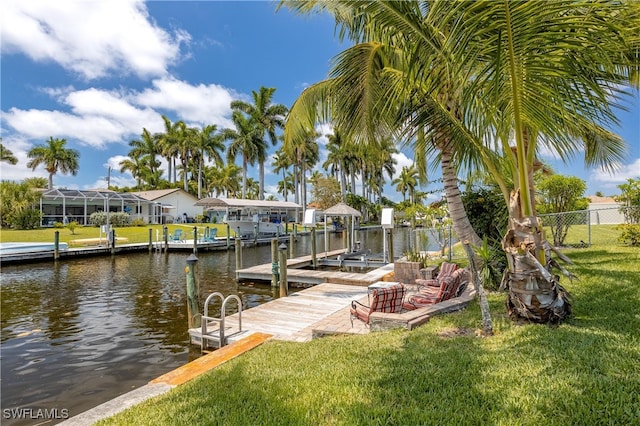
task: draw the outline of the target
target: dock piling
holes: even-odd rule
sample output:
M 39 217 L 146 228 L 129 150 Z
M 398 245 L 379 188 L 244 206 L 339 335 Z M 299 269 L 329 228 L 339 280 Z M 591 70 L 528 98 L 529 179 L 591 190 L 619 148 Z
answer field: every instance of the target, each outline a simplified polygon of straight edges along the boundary
M 149 251 L 151 253 L 153 249 L 153 231 L 151 227 L 150 229 L 149 227 L 148 232 Z
M 278 287 L 278 238 L 272 239 L 271 244 L 271 249 L 272 269 L 272 287 Z
M 235 253 L 236 267 L 236 271 L 240 269 L 242 269 L 242 245 L 240 237 L 236 237 L 235 242 Z
M 289 257 L 292 258 L 294 257 L 294 253 L 295 249 L 294 244 L 295 246 L 295 236 L 294 234 L 290 234 L 289 237 Z
M 193 253 L 196 254 L 197 254 L 198 241 L 198 234 L 197 227 L 194 226 L 193 229 Z
M 280 291 L 279 293 L 280 297 L 288 296 L 287 268 L 287 247 L 284 243 L 279 246 L 280 250 L 279 260 L 280 270 Z
M 59 251 L 59 236 L 60 232 L 59 231 L 55 231 L 54 236 L 54 260 L 58 260 L 60 256 Z
M 316 229 L 315 227 L 311 227 L 311 246 L 312 264 L 314 269 L 317 269 L 317 259 L 316 238 Z
M 200 327 L 201 323 L 199 304 L 199 292 L 195 274 L 195 269 L 198 258 L 192 253 L 187 259 L 187 265 L 185 268 L 186 277 L 188 318 L 188 329 Z

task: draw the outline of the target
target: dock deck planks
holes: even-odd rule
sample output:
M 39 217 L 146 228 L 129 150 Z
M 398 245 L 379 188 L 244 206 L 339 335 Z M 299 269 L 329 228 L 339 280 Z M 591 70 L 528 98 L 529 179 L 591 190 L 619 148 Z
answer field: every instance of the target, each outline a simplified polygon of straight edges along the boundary
M 242 324 L 243 332 L 238 338 L 246 336 L 251 333 L 264 333 L 272 335 L 274 340 L 297 341 L 310 341 L 312 337 L 312 326 L 339 311 L 343 310 L 349 306 L 352 300 L 360 300 L 367 295 L 367 287 L 324 283 L 263 304 L 246 310 L 242 312 Z M 238 313 L 227 316 L 225 321 L 229 324 L 237 324 Z M 232 336 L 228 342 L 236 341 Z M 348 320 L 348 311 L 345 316 Z

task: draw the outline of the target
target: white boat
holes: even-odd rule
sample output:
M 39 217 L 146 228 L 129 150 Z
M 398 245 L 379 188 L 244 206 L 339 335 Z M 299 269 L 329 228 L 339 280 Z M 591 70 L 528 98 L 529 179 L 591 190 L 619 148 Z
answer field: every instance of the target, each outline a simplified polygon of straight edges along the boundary
M 256 200 L 215 198 L 207 198 L 199 201 L 195 205 L 204 206 L 206 210 L 213 213 L 217 212 L 223 212 L 222 221 L 228 224 L 231 234 L 244 239 L 273 237 L 286 234 L 286 222 L 296 222 L 301 208 L 298 204 L 291 202 Z
M 0 243 L 0 255 L 9 255 L 27 253 L 41 252 L 54 251 L 55 247 L 55 243 L 39 242 L 32 242 L 28 243 L 18 242 L 11 242 L 9 243 Z M 59 251 L 63 251 L 68 249 L 68 244 L 60 242 L 58 246 Z

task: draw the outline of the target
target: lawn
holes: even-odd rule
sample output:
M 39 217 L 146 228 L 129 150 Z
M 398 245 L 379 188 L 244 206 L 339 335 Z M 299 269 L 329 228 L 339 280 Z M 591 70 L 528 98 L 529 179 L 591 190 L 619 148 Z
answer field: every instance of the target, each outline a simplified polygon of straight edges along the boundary
M 100 228 L 95 226 L 79 226 L 72 231 L 67 228 L 42 228 L 31 230 L 16 230 L 4 228 L 0 230 L 0 242 L 49 242 L 53 243 L 55 239 L 55 231 L 59 232 L 59 241 L 67 243 L 77 239 L 92 238 L 100 238 Z M 149 243 L 149 229 L 151 229 L 152 241 L 162 241 L 162 229 L 164 225 L 146 225 L 142 226 L 114 227 L 115 232 L 117 237 L 127 238 L 126 243 Z M 193 239 L 193 229 L 196 228 L 199 236 L 203 235 L 206 227 L 218 229 L 217 234 L 217 238 L 226 238 L 227 234 L 227 226 L 224 224 L 206 224 L 200 223 L 196 224 L 166 224 L 169 235 L 177 229 L 182 229 L 185 239 Z M 297 224 L 298 232 L 305 228 Z M 231 232 L 232 237 L 235 237 L 235 233 Z M 69 246 L 75 247 L 73 243 Z M 289 231 L 293 230 L 289 227 Z
M 373 424 L 501 425 L 638 424 L 640 410 L 640 249 L 609 245 L 565 252 L 576 262 L 570 268 L 580 279 L 564 283 L 573 296 L 574 316 L 558 326 L 516 324 L 507 318 L 504 306 L 505 294 L 489 294 L 496 335 L 486 338 L 478 337 L 472 332 L 480 328 L 481 316 L 476 302 L 464 311 L 437 317 L 414 331 L 379 332 L 364 336 L 327 337 L 306 343 L 269 342 L 165 394 L 103 421 L 99 425 L 182 425 L 239 424 L 294 425 Z

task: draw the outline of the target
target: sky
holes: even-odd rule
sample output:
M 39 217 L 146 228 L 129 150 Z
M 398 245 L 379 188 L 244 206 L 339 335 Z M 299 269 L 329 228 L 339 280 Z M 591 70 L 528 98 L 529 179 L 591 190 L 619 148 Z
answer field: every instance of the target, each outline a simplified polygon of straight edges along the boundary
M 79 169 L 77 176 L 56 174 L 53 185 L 58 188 L 81 189 L 106 188 L 109 166 L 112 185 L 134 187 L 136 182 L 129 173 L 119 173 L 120 163 L 130 150 L 129 141 L 139 138 L 144 127 L 153 133 L 164 130 L 162 115 L 198 127 L 215 123 L 219 128 L 232 127 L 230 104 L 233 99 L 251 101 L 251 93 L 263 86 L 276 88 L 273 101 L 289 107 L 306 87 L 327 78 L 332 58 L 348 46 L 338 41 L 333 19 L 327 15 L 297 16 L 285 9 L 276 11 L 276 3 L 268 1 L 97 1 L 3 0 L 0 4 L 0 128 L 3 144 L 20 160 L 16 166 L 0 162 L 0 179 L 18 181 L 32 176 L 49 177 L 43 168 L 27 169 L 27 153 L 33 146 L 45 144 L 50 137 L 67 139 L 67 146 L 80 152 Z M 614 175 L 585 167 L 580 155 L 567 165 L 550 156 L 542 158 L 558 173 L 577 176 L 587 183 L 587 196 L 599 191 L 606 195 L 619 194 L 618 185 L 627 179 L 640 177 L 640 99 L 637 93 L 627 103 L 629 111 L 619 111 L 620 127 L 612 130 L 624 138 L 629 147 L 625 161 Z M 269 160 L 266 165 L 265 190 L 281 199 L 276 190 L 279 177 L 272 172 Z M 397 155 L 397 173 L 412 162 L 412 153 L 406 149 Z M 402 195 L 388 184 L 383 195 L 394 201 L 402 201 Z M 321 164 L 326 158 L 326 137 L 320 137 Z M 249 176 L 258 179 L 256 167 L 249 170 Z M 330 132 L 330 125 L 319 129 L 323 135 Z M 422 191 L 438 190 L 436 183 Z

